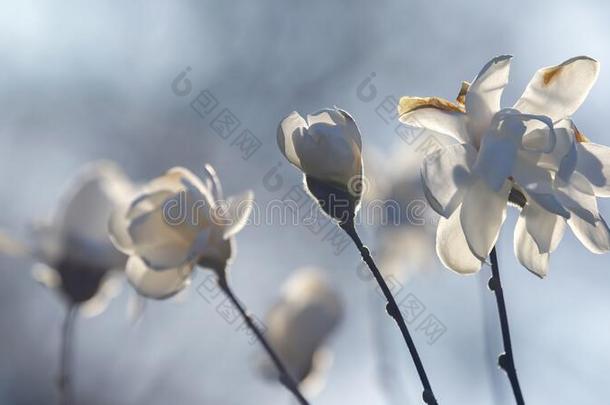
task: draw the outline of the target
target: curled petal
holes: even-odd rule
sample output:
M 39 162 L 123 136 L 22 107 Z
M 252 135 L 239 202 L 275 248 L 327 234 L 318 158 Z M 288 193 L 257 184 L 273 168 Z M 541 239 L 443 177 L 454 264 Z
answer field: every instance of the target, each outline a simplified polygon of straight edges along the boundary
M 464 107 L 441 98 L 433 97 L 420 98 L 418 97 L 402 97 L 399 102 L 398 110 L 400 122 L 412 127 L 425 129 L 449 136 L 457 140 L 461 143 L 471 143 L 471 137 L 466 126 L 466 116 Z
M 478 272 L 482 265 L 482 261 L 472 254 L 465 237 L 460 221 L 460 216 L 461 207 L 458 207 L 449 218 L 440 217 L 436 235 L 436 250 L 439 258 L 445 267 L 460 274 L 470 274 Z
M 445 217 L 449 217 L 461 202 L 466 187 L 470 184 L 471 170 L 476 158 L 476 150 L 472 146 L 465 144 L 453 144 L 440 149 L 426 156 L 422 166 L 422 182 L 425 194 L 431 206 L 436 212 Z
M 222 200 L 223 196 L 222 186 L 215 170 L 211 165 L 207 164 L 204 167 L 204 171 L 203 184 L 209 191 L 214 200 Z
M 491 251 L 497 240 L 502 225 L 506 215 L 506 207 L 511 187 L 511 183 L 507 180 L 504 186 L 497 192 L 491 189 L 484 180 L 480 179 L 471 185 L 465 195 L 460 213 L 460 220 L 465 237 L 470 249 L 475 256 L 482 261 L 486 259 Z
M 226 210 L 223 216 L 223 220 L 227 222 L 224 225 L 224 238 L 229 238 L 237 233 L 246 225 L 254 204 L 254 194 L 250 189 L 238 195 L 229 198 L 225 208 Z
M 281 122 L 278 128 L 277 135 L 277 140 L 280 151 L 283 153 L 287 160 L 298 168 L 302 170 L 303 168 L 298 154 L 296 148 L 295 140 L 303 137 L 306 132 L 308 125 L 305 120 L 298 112 L 294 111 L 284 119 Z
M 569 226 L 575 235 L 587 249 L 596 254 L 602 254 L 610 251 L 610 230 L 607 224 L 603 218 L 593 224 L 586 221 L 577 216 L 574 215 L 567 221 Z
M 568 60 L 558 65 L 541 69 L 536 73 L 527 86 L 523 94 L 514 107 L 521 112 L 535 114 L 543 114 L 548 116 L 555 122 L 570 116 L 577 110 L 584 101 L 597 78 L 599 71 L 599 63 L 593 59 L 585 56 L 580 56 Z
M 164 271 L 156 271 L 147 266 L 138 256 L 131 256 L 128 261 L 125 272 L 130 283 L 140 295 L 150 298 L 157 299 L 163 299 L 168 298 L 176 294 L 186 287 L 190 282 L 190 276 L 193 269 L 193 265 L 189 264 L 176 268 L 169 269 Z

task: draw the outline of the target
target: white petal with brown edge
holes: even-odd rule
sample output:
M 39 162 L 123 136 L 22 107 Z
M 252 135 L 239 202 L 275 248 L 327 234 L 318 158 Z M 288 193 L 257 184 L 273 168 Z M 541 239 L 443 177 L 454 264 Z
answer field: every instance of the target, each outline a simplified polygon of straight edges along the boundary
M 398 108 L 399 120 L 404 124 L 412 127 L 426 129 L 455 139 L 461 143 L 468 143 L 472 144 L 472 140 L 467 128 L 467 121 L 464 107 L 441 98 L 435 97 L 402 97 L 399 102 Z
M 513 107 L 523 113 L 538 114 L 543 114 L 550 117 L 555 122 L 567 118 L 574 114 L 587 97 L 597 78 L 599 71 L 599 63 L 590 57 L 580 56 L 568 60 L 558 65 L 544 68 L 539 70 L 530 81 L 521 97 Z

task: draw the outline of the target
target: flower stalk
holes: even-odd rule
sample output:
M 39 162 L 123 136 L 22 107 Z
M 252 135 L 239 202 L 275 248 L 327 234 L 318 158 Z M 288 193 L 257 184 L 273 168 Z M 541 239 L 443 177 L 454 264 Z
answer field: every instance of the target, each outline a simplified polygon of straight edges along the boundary
M 300 391 L 296 382 L 290 375 L 282 361 L 266 339 L 263 333 L 258 327 L 252 319 L 247 310 L 237 298 L 228 283 L 225 277 L 218 277 L 218 284 L 221 289 L 238 310 L 249 328 L 255 335 L 257 339 L 261 344 L 272 360 L 279 372 L 279 380 L 295 397 L 301 405 L 309 405 L 308 402 Z
M 496 299 L 501 327 L 504 351 L 498 358 L 498 365 L 506 372 L 512 388 L 517 405 L 521 405 L 525 404 L 519 383 L 515 366 L 513 354 L 506 308 L 501 282 L 497 257 L 495 246 L 490 253 L 492 276 L 489 281 L 489 288 L 494 292 Z
M 58 385 L 60 397 L 60 405 L 71 405 L 71 373 L 70 369 L 71 363 L 71 352 L 73 344 L 74 323 L 78 310 L 78 304 L 70 303 L 67 309 L 62 330 L 61 345 L 61 355 L 60 372 L 58 381 Z
M 423 401 L 429 405 L 437 405 L 437 401 L 434 395 L 427 375 L 414 343 L 401 312 L 394 298 L 381 273 L 377 267 L 371 255 L 369 250 L 362 242 L 355 228 L 353 220 L 349 220 L 340 223 L 340 227 L 348 234 L 355 244 L 361 254 L 363 261 L 367 264 L 383 293 L 387 301 L 386 309 L 388 314 L 395 320 L 402 334 L 415 366 L 424 389 L 422 396 Z

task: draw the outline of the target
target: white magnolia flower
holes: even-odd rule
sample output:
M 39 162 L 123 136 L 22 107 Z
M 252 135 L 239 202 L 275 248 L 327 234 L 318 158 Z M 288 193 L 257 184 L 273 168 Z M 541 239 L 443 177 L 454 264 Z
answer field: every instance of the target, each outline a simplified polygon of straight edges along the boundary
M 591 228 L 579 233 L 586 239 L 594 239 L 607 232 L 607 228 L 588 199 L 577 193 L 576 179 L 564 184 L 574 171 L 576 157 L 561 151 L 566 139 L 574 138 L 574 132 L 566 122 L 582 103 L 596 80 L 600 65 L 589 57 L 573 58 L 557 66 L 540 69 L 512 109 L 500 109 L 500 98 L 507 83 L 511 56 L 500 56 L 488 62 L 471 84 L 464 83 L 456 104 L 439 98 L 402 97 L 399 108 L 401 122 L 453 137 L 459 142 L 441 149 L 426 158 L 422 170 L 426 195 L 432 207 L 442 216 L 437 231 L 437 253 L 446 267 L 461 273 L 477 272 L 496 242 L 506 214 L 506 207 L 509 200 L 524 207 L 515 235 L 517 256 L 528 269 L 541 276 L 547 273 L 548 254 L 554 250 L 561 239 L 563 223 L 567 220 L 574 230 L 582 225 L 571 213 L 588 211 Z M 554 220 L 540 223 L 542 213 L 547 214 Z
M 277 139 L 280 150 L 289 161 L 304 173 L 306 184 L 309 190 L 318 200 L 326 212 L 333 217 L 338 218 L 345 212 L 335 212 L 332 199 L 349 202 L 349 207 L 343 207 L 350 210 L 352 215 L 357 211 L 361 195 L 361 183 L 363 168 L 361 135 L 353 118 L 345 111 L 335 108 L 325 109 L 304 118 L 297 112 L 292 113 L 282 120 L 278 128 Z M 329 202 L 329 194 L 334 195 Z
M 191 274 L 196 265 L 212 268 L 222 279 L 232 252 L 232 236 L 243 228 L 251 210 L 253 195 L 250 191 L 224 201 L 220 183 L 212 167 L 206 164 L 203 180 L 185 168 L 177 167 L 170 169 L 166 174 L 151 181 L 140 195 L 124 210 L 117 210 L 113 215 L 109 224 L 111 238 L 117 247 L 129 256 L 126 271 L 129 281 L 140 294 L 150 298 L 163 299 L 174 295 L 185 288 L 190 282 Z
M 62 198 L 50 220 L 39 224 L 33 229 L 32 236 L 22 251 L 33 256 L 40 262 L 33 270 L 34 277 L 48 287 L 58 289 L 70 304 L 78 304 L 84 315 L 93 316 L 104 309 L 108 300 L 116 294 L 119 282 L 115 276 L 115 271 L 123 271 L 127 257 L 115 249 L 107 235 L 107 222 L 114 210 L 127 204 L 133 192 L 131 183 L 117 166 L 109 162 L 96 162 L 83 168 Z
M 323 347 L 329 336 L 337 327 L 343 316 L 343 309 L 339 296 L 319 271 L 311 269 L 300 269 L 285 283 L 280 300 L 272 307 L 267 316 L 265 324 L 267 328 L 266 335 L 270 343 L 284 363 L 289 373 L 302 387 L 310 392 L 320 387 L 323 373 L 328 366 L 329 354 Z M 267 377 L 277 378 L 277 370 L 266 358 L 262 370 Z

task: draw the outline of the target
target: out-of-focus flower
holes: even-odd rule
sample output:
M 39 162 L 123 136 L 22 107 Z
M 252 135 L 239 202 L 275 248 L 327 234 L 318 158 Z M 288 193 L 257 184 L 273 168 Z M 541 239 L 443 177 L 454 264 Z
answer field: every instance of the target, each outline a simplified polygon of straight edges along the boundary
M 368 187 L 364 200 L 361 216 L 367 224 L 371 218 L 375 225 L 376 238 L 374 252 L 380 263 L 380 269 L 385 277 L 391 277 L 402 282 L 418 271 L 429 267 L 435 263 L 434 236 L 439 215 L 430 208 L 424 196 L 420 171 L 422 160 L 421 155 L 413 152 L 410 145 L 400 143 L 390 156 L 370 156 L 367 177 L 376 181 L 367 181 Z
M 265 324 L 267 328 L 266 335 L 270 343 L 282 360 L 291 376 L 300 384 L 303 389 L 311 394 L 321 388 L 324 372 L 329 366 L 329 351 L 325 350 L 323 346 L 331 334 L 337 327 L 343 317 L 343 309 L 339 296 L 319 271 L 309 268 L 296 271 L 286 283 L 283 288 L 281 298 L 271 309 L 267 315 Z M 262 364 L 263 374 L 271 378 L 277 378 L 277 371 L 271 362 L 266 359 Z
M 576 57 L 559 65 L 539 70 L 513 108 L 500 110 L 500 98 L 508 80 L 510 56 L 500 56 L 488 62 L 472 83 L 464 83 L 456 103 L 436 98 L 403 97 L 399 106 L 401 122 L 451 136 L 459 142 L 432 153 L 425 159 L 422 170 L 426 196 L 432 207 L 442 216 L 437 231 L 437 253 L 446 267 L 461 273 L 477 272 L 495 244 L 506 213 L 507 202 L 512 201 L 523 208 L 515 236 L 517 256 L 528 269 L 543 277 L 548 270 L 548 255 L 558 246 L 566 220 L 588 247 L 595 244 L 600 252 L 603 243 L 590 243 L 591 239 L 607 240 L 608 228 L 597 212 L 593 187 L 584 182 L 577 170 L 577 147 L 564 147 L 576 143 L 577 134 L 567 120 L 583 102 L 598 76 L 599 64 L 589 57 Z M 592 175 L 600 188 L 605 188 L 604 153 L 600 152 L 594 159 L 596 167 L 591 168 L 591 161 L 581 160 L 581 164 L 594 171 Z
M 40 262 L 33 269 L 34 278 L 49 287 L 58 289 L 70 304 L 78 304 L 83 314 L 92 316 L 102 311 L 108 300 L 116 294 L 119 283 L 115 271 L 123 271 L 127 257 L 115 249 L 107 235 L 107 223 L 113 210 L 127 205 L 133 193 L 132 184 L 115 164 L 108 162 L 95 162 L 83 168 L 61 199 L 55 212 L 49 221 L 41 222 L 34 227 L 30 240 L 26 243 L 22 253 L 28 253 Z
M 290 162 L 304 173 L 307 188 L 319 202 L 324 211 L 332 217 L 342 221 L 354 216 L 360 202 L 363 170 L 361 135 L 353 118 L 345 111 L 336 108 L 325 109 L 308 116 L 306 120 L 297 112 L 292 113 L 282 120 L 278 128 L 277 138 L 279 149 Z
M 149 298 L 162 299 L 175 295 L 190 283 L 191 274 L 196 264 L 213 270 L 224 280 L 226 266 L 231 257 L 232 249 L 232 236 L 242 229 L 252 208 L 253 193 L 249 191 L 224 201 L 220 182 L 211 166 L 206 165 L 203 180 L 185 168 L 175 167 L 146 185 L 142 194 L 135 198 L 127 208 L 115 211 L 108 226 L 111 238 L 119 250 L 130 256 L 126 268 L 127 278 L 139 294 Z

